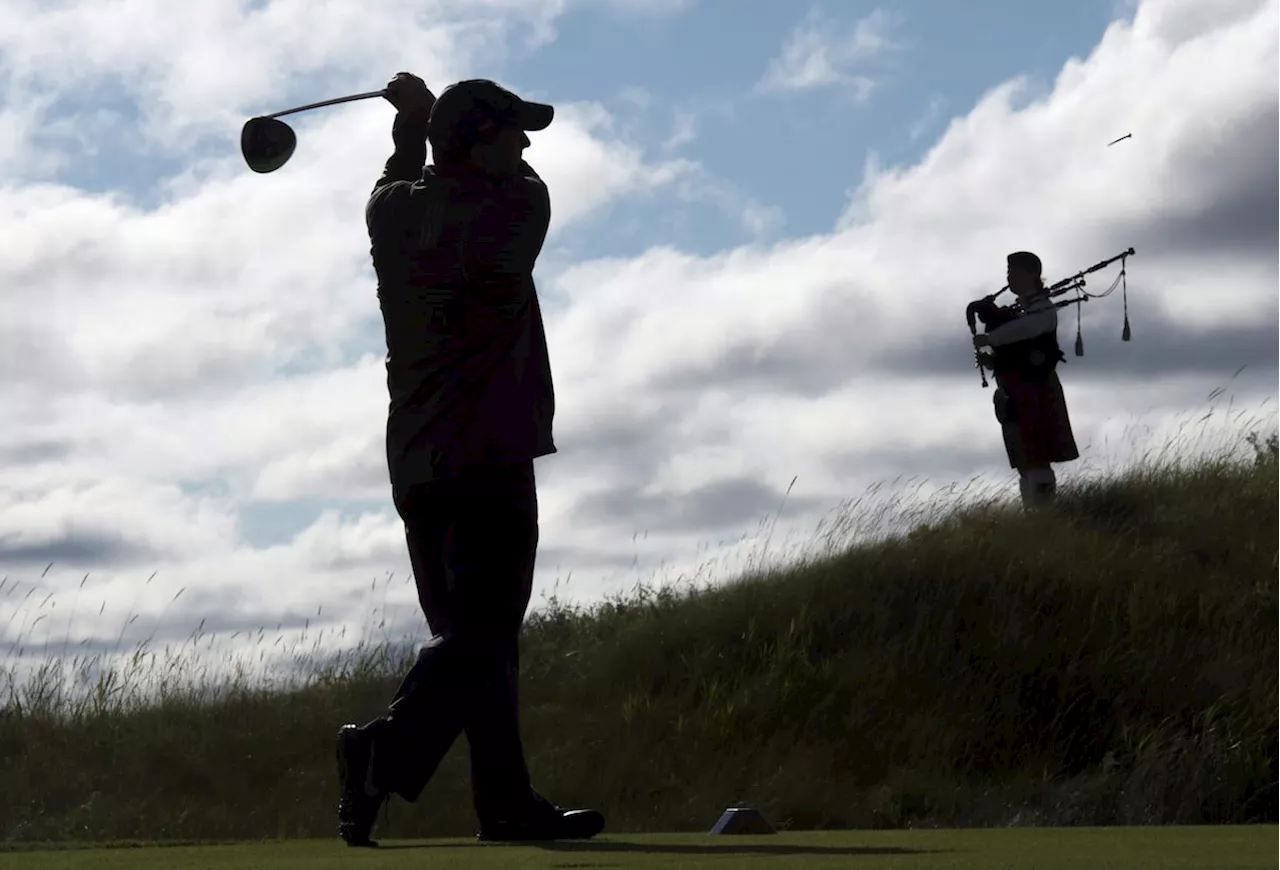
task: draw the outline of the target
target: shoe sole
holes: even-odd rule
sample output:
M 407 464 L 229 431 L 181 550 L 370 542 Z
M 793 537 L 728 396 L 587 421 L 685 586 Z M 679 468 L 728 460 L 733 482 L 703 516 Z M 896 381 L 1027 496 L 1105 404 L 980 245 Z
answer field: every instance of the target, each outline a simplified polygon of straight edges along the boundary
M 540 842 L 558 840 L 589 840 L 603 831 L 606 823 L 602 814 L 594 811 L 571 811 L 561 822 L 557 831 L 518 830 L 480 832 L 476 838 L 482 842 Z

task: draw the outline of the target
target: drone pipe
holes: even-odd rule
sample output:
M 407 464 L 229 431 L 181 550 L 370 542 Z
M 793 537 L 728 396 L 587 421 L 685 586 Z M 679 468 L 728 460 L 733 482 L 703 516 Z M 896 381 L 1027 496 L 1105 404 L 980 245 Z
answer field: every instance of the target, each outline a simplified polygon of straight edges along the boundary
M 1051 292 L 1062 289 L 1071 289 L 1067 285 L 1080 279 L 1084 276 L 1104 268 L 1119 260 L 1135 255 L 1135 249 L 1131 247 L 1122 253 L 1103 261 L 1068 278 L 1062 280 L 1046 288 Z M 1010 289 L 1008 284 L 988 297 L 993 299 Z

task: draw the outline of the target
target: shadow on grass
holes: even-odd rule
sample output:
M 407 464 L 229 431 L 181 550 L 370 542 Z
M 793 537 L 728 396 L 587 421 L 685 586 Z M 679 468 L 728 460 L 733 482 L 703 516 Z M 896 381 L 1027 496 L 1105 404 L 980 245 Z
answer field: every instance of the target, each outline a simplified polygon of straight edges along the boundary
M 244 845 L 246 841 L 238 840 L 175 840 L 161 841 L 119 840 L 98 842 L 94 841 L 35 841 L 10 840 L 0 842 L 0 854 L 33 852 L 110 850 L 109 851 L 203 847 L 234 846 Z
M 840 856 L 906 855 L 935 854 L 949 851 L 886 846 L 810 846 L 798 844 L 738 843 L 680 844 L 647 843 L 613 840 L 595 841 L 517 841 L 506 843 L 481 843 L 487 848 L 510 846 L 532 846 L 546 851 L 603 853 L 614 852 L 639 852 L 688 855 L 746 854 L 782 856 L 789 855 Z M 445 845 L 456 847 L 457 843 L 402 843 L 381 845 L 378 851 L 437 847 Z
M 929 854 L 944 851 L 885 846 L 880 847 L 862 846 L 808 846 L 799 844 L 733 843 L 699 844 L 669 844 L 639 843 L 624 841 L 600 841 L 575 843 L 566 842 L 538 843 L 529 844 L 548 851 L 585 852 L 643 852 L 700 855 L 731 854 L 790 855 L 823 855 L 827 856 L 846 855 L 853 856 Z

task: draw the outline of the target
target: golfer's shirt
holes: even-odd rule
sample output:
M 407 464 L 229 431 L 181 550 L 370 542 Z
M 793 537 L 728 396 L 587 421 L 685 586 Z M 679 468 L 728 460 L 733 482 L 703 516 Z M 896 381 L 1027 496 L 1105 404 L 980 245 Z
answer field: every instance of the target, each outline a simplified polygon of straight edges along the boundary
M 531 272 L 549 226 L 549 199 L 543 182 L 526 163 L 517 178 L 498 181 L 471 174 L 440 173 L 432 166 L 424 171 L 425 145 L 420 156 L 397 149 L 370 200 L 366 214 L 388 349 L 386 361 L 390 402 L 387 436 L 388 464 L 393 487 L 431 480 L 486 463 L 521 461 L 556 452 L 552 436 L 554 395 L 543 322 Z

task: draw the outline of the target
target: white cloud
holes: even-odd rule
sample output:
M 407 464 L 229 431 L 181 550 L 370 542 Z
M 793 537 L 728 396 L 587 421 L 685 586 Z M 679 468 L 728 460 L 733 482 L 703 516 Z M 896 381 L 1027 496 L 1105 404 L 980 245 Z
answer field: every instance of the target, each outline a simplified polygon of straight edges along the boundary
M 845 29 L 814 7 L 791 32 L 777 57 L 771 60 L 758 86 L 763 91 L 791 91 L 838 85 L 850 88 L 857 101 L 865 100 L 877 85 L 873 77 L 864 74 L 855 74 L 852 68 L 897 46 L 887 35 L 894 21 L 883 9 L 876 9 L 856 22 L 852 28 Z
M 672 134 L 663 144 L 664 150 L 674 150 L 696 139 L 697 120 L 694 114 L 684 111 L 677 111 L 674 117 Z
M 605 203 L 626 195 L 641 192 L 650 193 L 694 172 L 696 167 L 685 161 L 670 161 L 648 165 L 639 149 L 615 138 L 609 113 L 599 104 L 580 104 L 557 107 L 557 122 L 546 130 L 531 136 L 532 146 L 527 152 L 530 163 L 536 167 L 552 191 L 553 235 L 561 233 Z
M 420 2 L 380 14 L 349 4 L 277 0 L 253 9 L 248 2 L 199 2 L 178 6 L 158 0 L 113 0 L 109 2 L 69 2 L 56 6 L 20 0 L 7 17 L 12 26 L 0 31 L 0 53 L 13 87 L 21 94 L 56 91 L 75 98 L 104 97 L 135 102 L 153 148 L 188 153 L 195 135 L 223 136 L 250 114 L 282 108 L 274 103 L 308 92 L 299 102 L 378 88 L 395 72 L 409 67 L 431 82 L 461 77 L 458 70 L 503 52 L 510 36 L 524 28 L 537 29 L 561 14 L 567 4 L 511 0 L 479 4 L 452 0 Z
M 173 484 L 149 483 L 121 474 L 92 479 L 66 469 L 60 472 L 44 470 L 37 473 L 20 469 L 8 472 L 5 489 L 0 496 L 0 553 L 41 547 L 52 542 L 76 540 L 101 549 L 103 558 L 110 558 L 115 550 L 137 550 L 142 557 L 165 559 L 180 552 L 184 558 L 202 558 L 235 543 L 234 523 L 225 504 L 203 499 L 186 498 Z M 128 522 L 145 518 L 143 523 Z
M 932 125 L 936 120 L 945 104 L 945 99 L 939 96 L 931 98 L 921 115 L 910 127 L 908 133 L 912 141 L 919 139 Z
M 295 538 L 292 544 L 305 559 L 305 567 L 311 569 L 347 569 L 372 563 L 402 561 L 405 542 L 403 527 L 388 515 L 366 514 L 345 522 L 336 511 L 327 511 L 311 526 Z

